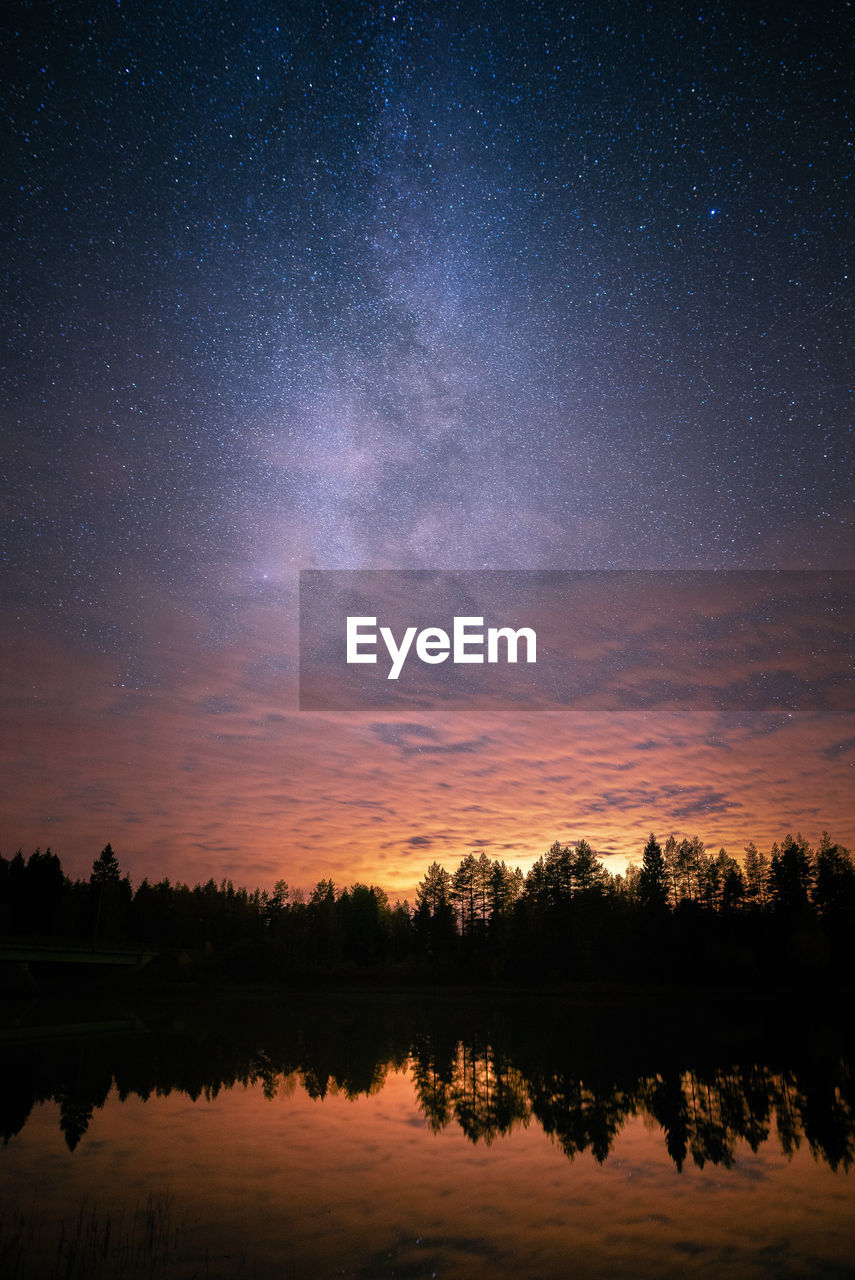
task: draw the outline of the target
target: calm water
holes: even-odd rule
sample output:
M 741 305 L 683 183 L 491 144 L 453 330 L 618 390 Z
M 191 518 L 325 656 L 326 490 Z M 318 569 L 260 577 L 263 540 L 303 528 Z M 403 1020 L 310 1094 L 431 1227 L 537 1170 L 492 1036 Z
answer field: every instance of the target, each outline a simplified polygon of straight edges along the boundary
M 5 1035 L 1 1165 L 3 1274 L 309 1277 L 592 1277 L 855 1276 L 855 1089 L 848 1026 L 832 1014 L 764 1007 L 734 1011 L 676 1000 L 668 1007 L 609 999 L 508 998 L 489 1002 L 426 995 L 196 1003 L 73 1010 L 41 1006 L 22 1012 L 28 1029 Z

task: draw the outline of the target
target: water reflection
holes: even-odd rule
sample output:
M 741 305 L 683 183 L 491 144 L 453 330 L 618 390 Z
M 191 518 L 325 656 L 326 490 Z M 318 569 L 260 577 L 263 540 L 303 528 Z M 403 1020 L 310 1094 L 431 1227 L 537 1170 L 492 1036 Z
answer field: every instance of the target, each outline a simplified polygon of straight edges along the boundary
M 531 1078 L 497 1050 L 461 1043 L 453 1060 L 442 1070 L 433 1059 L 414 1056 L 413 1071 L 419 1104 L 434 1131 L 456 1122 L 471 1141 L 491 1141 L 534 1119 L 571 1159 L 587 1150 L 602 1164 L 629 1117 L 641 1115 L 659 1124 L 668 1154 L 680 1171 L 688 1158 L 697 1168 L 709 1163 L 731 1168 L 740 1139 L 756 1152 L 774 1129 L 783 1152 L 790 1156 L 805 1139 L 814 1155 L 822 1158 L 832 1169 L 850 1169 L 855 1153 L 855 1121 L 852 1074 L 844 1063 L 830 1064 L 821 1078 L 794 1070 L 775 1071 L 757 1064 L 638 1078 L 627 1087 L 591 1084 L 573 1074 L 541 1072 Z
M 489 1144 L 521 1127 L 539 1126 L 571 1160 L 584 1151 L 604 1163 L 628 1120 L 639 1116 L 656 1129 L 675 1167 L 731 1166 L 742 1141 L 754 1152 L 774 1134 L 783 1153 L 791 1156 L 803 1143 L 833 1170 L 850 1170 L 855 1156 L 855 1086 L 850 1048 L 828 1020 L 783 1038 L 740 1023 L 682 1020 L 677 1034 L 672 1010 L 576 1009 L 552 1001 L 533 1006 L 430 1003 L 317 999 L 275 1004 L 148 1007 L 137 1011 L 142 1032 L 103 1037 L 71 1028 L 64 1010 L 62 1034 L 53 1039 L 43 1013 L 39 1039 L 28 1040 L 22 1030 L 5 1050 L 6 1066 L 0 1101 L 0 1131 L 6 1143 L 24 1128 L 35 1104 L 50 1100 L 59 1105 L 60 1127 L 70 1151 L 83 1141 L 95 1110 L 103 1106 L 114 1083 L 120 1100 L 181 1092 L 191 1099 L 211 1098 L 238 1085 L 260 1084 L 267 1100 L 287 1097 L 298 1086 L 313 1100 L 334 1093 L 350 1099 L 378 1093 L 391 1070 L 409 1069 L 420 1113 L 434 1133 L 457 1126 L 471 1142 Z

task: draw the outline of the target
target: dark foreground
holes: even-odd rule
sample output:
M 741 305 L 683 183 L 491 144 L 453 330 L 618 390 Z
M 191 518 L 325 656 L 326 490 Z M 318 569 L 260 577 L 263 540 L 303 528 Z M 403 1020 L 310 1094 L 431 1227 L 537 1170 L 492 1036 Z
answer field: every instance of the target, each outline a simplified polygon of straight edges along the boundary
M 832 1276 L 852 1275 L 855 1235 L 851 1173 L 855 1152 L 855 1057 L 846 1003 L 779 992 L 773 996 L 636 992 L 592 987 L 560 992 L 317 992 L 275 996 L 245 989 L 206 998 L 176 993 L 8 1004 L 3 1047 L 0 1262 L 4 1276 L 522 1276 Z

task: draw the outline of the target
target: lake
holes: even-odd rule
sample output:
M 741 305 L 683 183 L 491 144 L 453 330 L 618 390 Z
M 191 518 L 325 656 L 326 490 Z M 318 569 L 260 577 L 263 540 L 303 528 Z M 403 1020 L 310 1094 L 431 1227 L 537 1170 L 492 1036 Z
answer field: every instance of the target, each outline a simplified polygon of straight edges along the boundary
M 682 993 L 663 998 L 614 992 L 462 994 L 423 992 L 103 998 L 83 1004 L 69 997 L 6 1010 L 3 1055 L 0 1267 L 4 1276 L 333 1277 L 743 1277 L 855 1276 L 855 1080 L 849 1015 L 808 997 L 716 997 Z

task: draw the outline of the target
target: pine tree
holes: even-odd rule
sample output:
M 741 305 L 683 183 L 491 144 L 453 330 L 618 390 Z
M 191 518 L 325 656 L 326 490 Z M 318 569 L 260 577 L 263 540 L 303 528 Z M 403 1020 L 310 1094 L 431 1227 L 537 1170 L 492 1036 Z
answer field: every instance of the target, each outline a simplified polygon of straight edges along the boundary
M 99 856 L 93 863 L 90 883 L 94 885 L 104 885 L 112 883 L 119 883 L 120 877 L 119 862 L 109 842 L 104 848 Z
M 643 852 L 642 865 L 639 877 L 639 898 L 643 906 L 651 910 L 663 910 L 667 904 L 668 890 L 666 862 L 661 849 L 652 832 Z
M 451 901 L 451 875 L 435 861 L 428 869 L 416 892 L 416 906 L 413 918 L 413 929 L 423 948 L 431 953 L 439 953 L 448 950 L 453 943 L 455 935 L 454 910 Z

